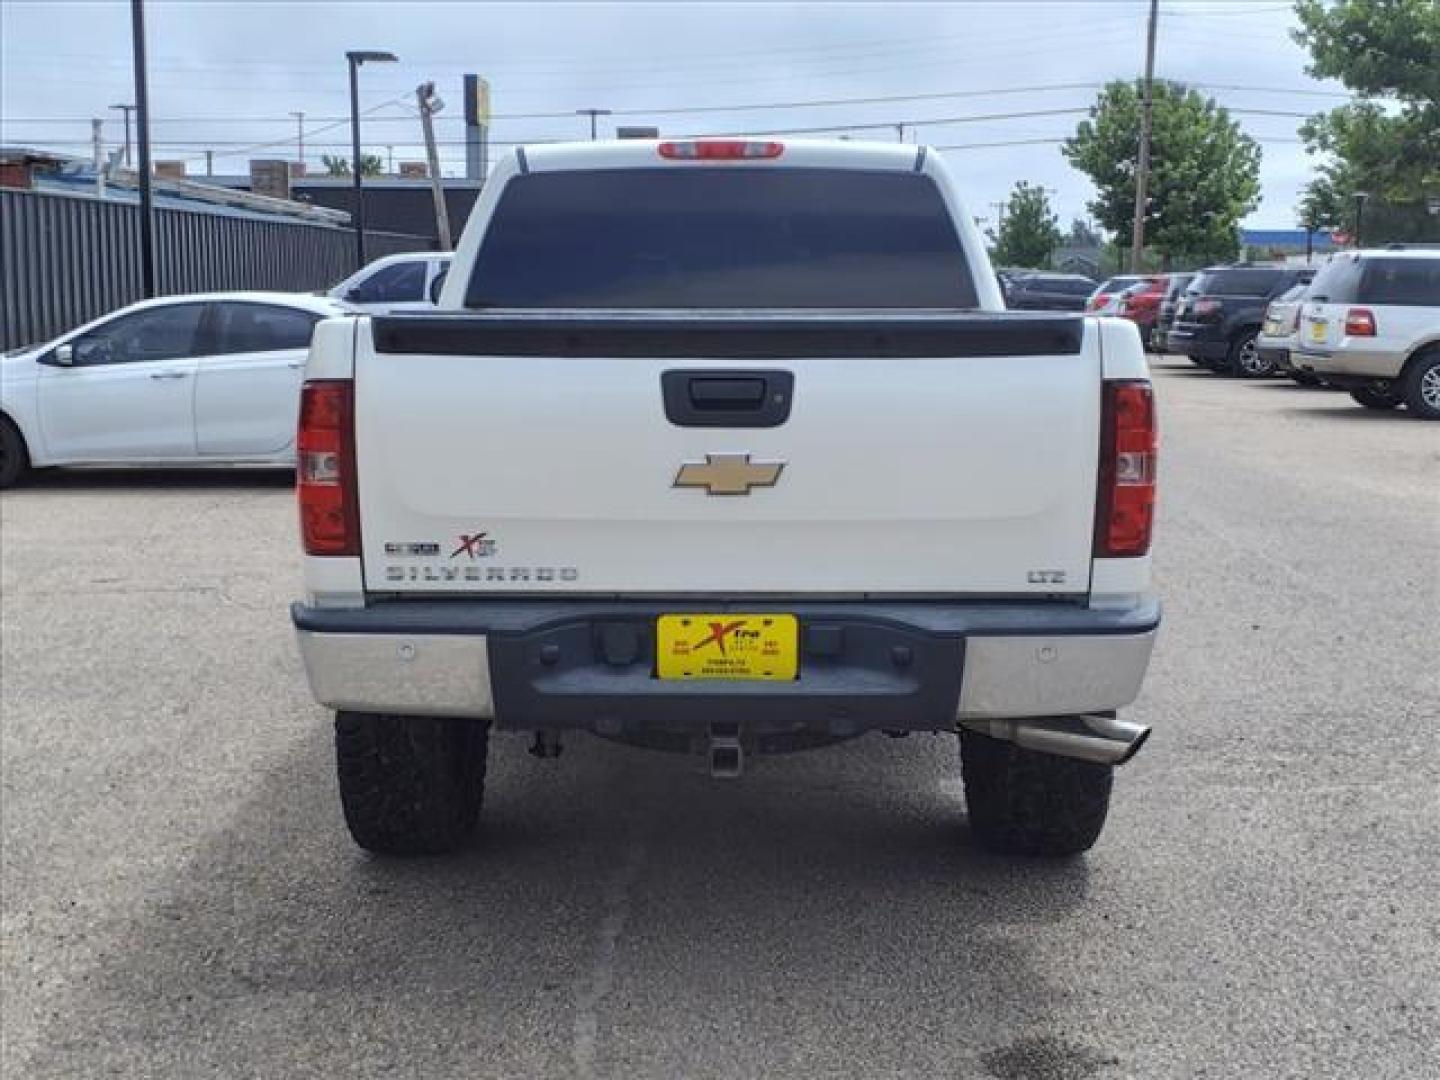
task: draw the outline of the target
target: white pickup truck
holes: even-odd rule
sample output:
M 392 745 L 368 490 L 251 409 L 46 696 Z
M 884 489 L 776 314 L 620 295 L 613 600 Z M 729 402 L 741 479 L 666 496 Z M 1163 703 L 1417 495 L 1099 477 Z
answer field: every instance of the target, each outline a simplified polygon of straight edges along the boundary
M 435 852 L 458 846 L 477 823 L 490 733 L 529 732 L 538 756 L 554 756 L 568 731 L 702 755 L 714 776 L 735 777 L 751 754 L 813 747 L 878 731 L 958 733 L 972 834 L 987 847 L 1062 855 L 1088 849 L 1105 823 L 1113 768 L 1134 754 L 1149 731 L 1115 717 L 1139 692 L 1160 619 L 1149 567 L 1158 434 L 1142 342 L 1130 322 L 1005 311 L 981 239 L 937 155 L 914 146 L 692 139 L 546 146 L 517 151 L 497 165 L 468 224 L 435 314 L 328 319 L 316 329 L 301 406 L 299 488 L 306 596 L 291 612 L 314 697 L 334 710 L 342 807 L 356 842 L 379 853 Z

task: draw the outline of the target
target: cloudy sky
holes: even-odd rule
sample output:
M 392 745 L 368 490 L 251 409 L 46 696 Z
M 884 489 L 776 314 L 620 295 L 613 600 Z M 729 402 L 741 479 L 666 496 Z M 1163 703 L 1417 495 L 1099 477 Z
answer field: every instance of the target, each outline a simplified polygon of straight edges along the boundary
M 923 142 L 942 149 L 963 184 L 974 214 L 988 216 L 1017 179 L 1048 186 L 1063 221 L 1084 214 L 1090 185 L 1061 158 L 1059 148 L 1104 80 L 1138 75 L 1143 65 L 1146 0 L 989 0 L 985 2 L 716 4 L 319 2 L 301 3 L 148 0 L 147 13 L 154 157 L 187 160 L 190 173 L 204 173 L 207 148 L 217 172 L 245 172 L 248 158 L 296 155 L 296 111 L 305 113 L 306 158 L 348 153 L 346 49 L 373 48 L 396 52 L 401 62 L 363 68 L 361 92 L 366 150 L 397 161 L 421 158 L 413 88 L 432 79 L 449 106 L 438 119 L 444 172 L 463 174 L 461 75 L 477 71 L 492 84 L 492 144 L 588 137 L 588 124 L 574 110 L 607 107 L 601 134 L 617 123 L 658 125 L 664 134 L 794 131 Z M 1196 84 L 1228 106 L 1264 150 L 1264 202 L 1247 224 L 1287 228 L 1309 165 L 1295 130 L 1303 117 L 1344 101 L 1343 88 L 1304 75 L 1305 53 L 1288 38 L 1294 14 L 1282 0 L 1162 0 L 1156 75 Z M 107 106 L 133 100 L 128 2 L 2 0 L 0 15 L 0 142 L 88 154 L 90 117 L 106 117 L 104 136 L 113 147 L 122 140 L 121 114 Z

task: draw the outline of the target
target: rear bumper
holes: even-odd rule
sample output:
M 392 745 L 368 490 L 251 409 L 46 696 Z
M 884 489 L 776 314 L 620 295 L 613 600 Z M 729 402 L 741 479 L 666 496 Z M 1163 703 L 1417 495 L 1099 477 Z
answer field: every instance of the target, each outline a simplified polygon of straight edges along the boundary
M 740 721 L 771 732 L 847 735 L 873 729 L 953 730 L 958 719 L 1058 716 L 1107 711 L 1128 705 L 1139 693 L 1160 621 L 1159 603 L 1148 597 L 1123 610 L 1093 610 L 1068 604 L 927 602 L 761 602 L 391 601 L 360 609 L 291 608 L 311 691 L 319 702 L 335 709 L 491 718 L 501 730 L 581 728 L 618 736 L 658 727 L 684 731 L 718 720 Z M 801 675 L 792 682 L 672 682 L 653 677 L 653 627 L 658 613 L 688 611 L 790 612 L 800 617 Z
M 1211 336 L 1209 332 L 1172 327 L 1167 334 L 1166 344 L 1168 352 L 1211 360 L 1224 360 L 1228 355 L 1230 342 L 1222 336 Z
M 1310 350 L 1303 346 L 1292 354 L 1291 365 L 1299 370 L 1325 376 L 1333 375 L 1392 380 L 1399 377 L 1405 365 L 1405 355 L 1393 352 L 1340 349 L 1330 351 Z

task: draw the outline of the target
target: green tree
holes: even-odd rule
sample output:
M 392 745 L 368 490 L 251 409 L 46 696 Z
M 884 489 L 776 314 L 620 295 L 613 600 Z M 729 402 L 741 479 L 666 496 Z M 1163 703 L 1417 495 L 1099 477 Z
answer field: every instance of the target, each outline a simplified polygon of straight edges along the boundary
M 351 167 L 350 158 L 326 154 L 322 156 L 322 163 L 326 169 L 328 175 L 334 177 L 347 177 L 351 175 Z M 361 154 L 361 176 L 377 176 L 382 174 L 384 170 L 384 160 L 377 155 L 369 154 Z
M 997 230 L 991 230 L 989 234 L 994 246 L 991 257 L 998 266 L 1047 268 L 1055 250 L 1065 238 L 1058 226 L 1058 218 L 1052 211 L 1047 194 L 1043 188 L 1023 181 L 1016 184 L 1010 195 Z
M 1258 205 L 1260 148 L 1215 101 L 1176 83 L 1157 81 L 1153 88 L 1151 169 L 1145 213 L 1146 240 L 1167 264 L 1176 259 L 1208 261 L 1232 258 L 1238 251 L 1238 221 Z M 1112 234 L 1128 238 L 1132 227 L 1139 142 L 1142 85 L 1117 80 L 1107 85 L 1074 135 L 1063 145 L 1062 154 L 1094 183 L 1098 195 L 1087 207 L 1102 227 Z
M 1429 239 L 1440 235 L 1440 222 L 1426 214 L 1426 194 L 1440 194 L 1440 4 L 1433 0 L 1297 0 L 1296 11 L 1300 25 L 1293 35 L 1312 55 L 1308 73 L 1321 78 L 1337 78 L 1362 98 L 1391 98 L 1389 107 L 1364 99 L 1310 119 L 1300 129 L 1308 151 L 1322 159 L 1298 209 L 1302 224 L 1316 219 L 1329 226 L 1353 227 L 1355 191 L 1367 192 L 1365 239 L 1369 241 Z

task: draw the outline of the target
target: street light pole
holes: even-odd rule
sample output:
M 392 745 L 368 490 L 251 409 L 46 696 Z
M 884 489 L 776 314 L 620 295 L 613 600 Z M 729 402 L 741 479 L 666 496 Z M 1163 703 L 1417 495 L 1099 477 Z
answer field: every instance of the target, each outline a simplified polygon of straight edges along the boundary
M 366 62 L 395 62 L 398 58 L 390 52 L 367 50 L 356 50 L 346 52 L 349 70 L 353 160 L 352 164 L 354 205 L 352 213 L 356 242 L 357 270 L 365 265 L 364 215 L 358 88 L 358 68 Z
M 149 136 L 148 95 L 143 0 L 131 0 L 132 40 L 134 59 L 135 101 L 139 178 L 141 281 L 144 299 L 153 298 L 156 294 L 156 279 L 154 259 L 152 176 Z
M 575 114 L 589 117 L 590 131 L 590 140 L 594 142 L 597 138 L 597 117 L 601 115 L 611 115 L 613 111 L 609 109 L 591 108 L 577 109 Z

